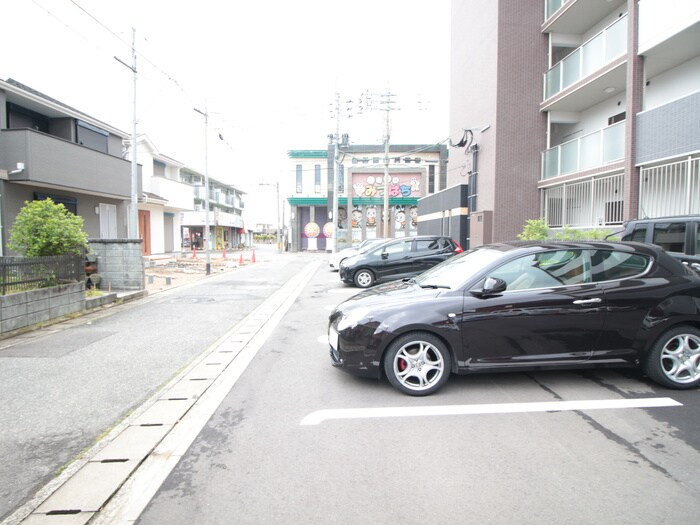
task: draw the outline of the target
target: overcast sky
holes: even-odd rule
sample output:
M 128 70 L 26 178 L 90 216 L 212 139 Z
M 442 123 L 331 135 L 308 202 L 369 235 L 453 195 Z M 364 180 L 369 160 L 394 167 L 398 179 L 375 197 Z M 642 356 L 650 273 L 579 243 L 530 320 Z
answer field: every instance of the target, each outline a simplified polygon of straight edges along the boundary
M 357 101 L 361 93 L 394 92 L 397 111 L 392 111 L 391 143 L 437 143 L 448 138 L 450 0 L 270 0 L 266 1 L 214 0 L 1 0 L 4 42 L 0 47 L 0 79 L 14 79 L 130 134 L 132 123 L 132 73 L 112 57 L 131 63 L 132 28 L 136 29 L 138 132 L 147 134 L 162 153 L 203 172 L 204 168 L 204 118 L 192 109 L 209 110 L 209 175 L 247 191 L 246 212 L 248 222 L 275 222 L 264 202 L 275 198 L 271 187 L 260 187 L 257 182 L 275 182 L 291 176 L 286 160 L 286 150 L 326 148 L 328 134 L 336 131 L 336 121 L 330 118 L 336 91 L 342 96 L 344 117 L 340 121 L 340 133 L 349 133 L 353 144 L 380 143 L 384 134 L 383 111 L 360 114 L 346 112 L 347 100 Z

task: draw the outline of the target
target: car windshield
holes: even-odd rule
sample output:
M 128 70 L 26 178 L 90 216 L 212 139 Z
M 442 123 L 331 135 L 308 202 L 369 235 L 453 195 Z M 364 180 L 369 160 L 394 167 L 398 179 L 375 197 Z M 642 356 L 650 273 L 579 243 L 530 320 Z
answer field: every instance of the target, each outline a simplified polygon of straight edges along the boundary
M 420 286 L 426 288 L 436 287 L 441 288 L 457 289 L 474 276 L 486 266 L 497 260 L 503 256 L 503 251 L 489 248 L 476 248 L 450 258 L 442 263 L 428 270 L 415 278 L 415 282 Z

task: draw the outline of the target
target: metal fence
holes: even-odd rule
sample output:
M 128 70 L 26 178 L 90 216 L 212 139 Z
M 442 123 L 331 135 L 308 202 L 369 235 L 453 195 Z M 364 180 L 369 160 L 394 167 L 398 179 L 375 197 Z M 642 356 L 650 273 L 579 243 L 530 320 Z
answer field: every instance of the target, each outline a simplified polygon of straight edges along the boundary
M 592 179 L 581 182 L 567 183 L 544 190 L 543 211 L 546 222 L 549 227 L 597 227 L 622 224 L 623 218 L 623 189 L 624 183 L 622 174 Z
M 85 255 L 73 255 L 33 257 L 0 257 L 0 294 L 5 295 L 9 293 L 21 292 L 32 289 L 51 286 L 67 282 L 74 282 L 85 280 Z
M 700 213 L 700 158 L 689 158 L 682 161 L 646 168 L 640 169 L 640 186 L 639 217 L 648 217 L 652 218 L 667 216 L 696 214 Z

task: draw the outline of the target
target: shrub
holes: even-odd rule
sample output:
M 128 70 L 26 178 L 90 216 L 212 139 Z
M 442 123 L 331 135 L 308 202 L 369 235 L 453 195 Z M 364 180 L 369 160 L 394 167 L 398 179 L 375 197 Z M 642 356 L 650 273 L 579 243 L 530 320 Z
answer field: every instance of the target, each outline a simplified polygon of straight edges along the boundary
M 87 234 L 83 230 L 83 218 L 73 214 L 66 209 L 63 204 L 56 204 L 50 199 L 26 201 L 23 207 L 18 214 L 10 232 L 9 247 L 27 257 L 62 255 L 73 253 L 80 255 L 86 252 L 88 248 Z
M 601 229 L 581 230 L 572 228 L 567 225 L 561 229 L 551 233 L 544 220 L 545 219 L 532 219 L 527 221 L 522 231 L 517 237 L 521 240 L 546 240 L 550 239 L 561 241 L 592 240 L 602 240 L 611 233 L 610 230 Z

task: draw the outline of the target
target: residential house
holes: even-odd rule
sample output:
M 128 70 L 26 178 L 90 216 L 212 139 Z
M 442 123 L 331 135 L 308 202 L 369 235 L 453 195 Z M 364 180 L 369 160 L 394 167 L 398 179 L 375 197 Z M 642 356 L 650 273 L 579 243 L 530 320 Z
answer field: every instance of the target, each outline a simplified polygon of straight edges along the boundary
M 139 236 L 143 241 L 143 255 L 171 253 L 181 250 L 183 244 L 182 237 L 181 212 L 194 211 L 194 187 L 180 178 L 185 165 L 161 153 L 146 135 L 140 135 L 137 140 L 137 161 L 142 167 L 143 190 L 138 206 Z
M 515 238 L 527 219 L 542 217 L 552 229 L 564 227 L 617 229 L 626 219 L 700 213 L 699 169 L 700 129 L 696 124 L 700 116 L 700 4 L 694 0 L 544 0 L 528 2 L 453 0 L 450 131 L 452 137 L 469 136 L 463 147 L 466 155 L 452 154 L 449 161 L 448 186 L 462 185 L 466 173 L 470 195 L 470 245 Z M 478 167 L 474 168 L 474 152 L 478 152 Z
M 90 238 L 108 239 L 127 238 L 131 191 L 131 165 L 123 156 L 123 144 L 128 134 L 102 122 L 13 80 L 0 81 L 0 187 L 1 255 L 8 255 L 7 243 L 10 229 L 16 216 L 26 201 L 50 197 L 84 219 L 84 229 Z M 140 193 L 140 173 L 137 184 Z

